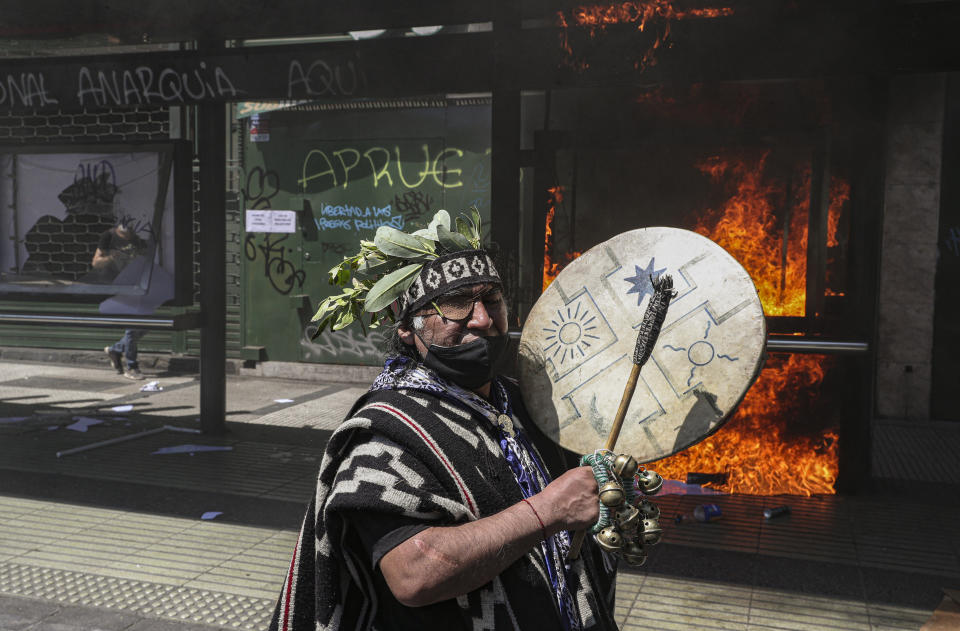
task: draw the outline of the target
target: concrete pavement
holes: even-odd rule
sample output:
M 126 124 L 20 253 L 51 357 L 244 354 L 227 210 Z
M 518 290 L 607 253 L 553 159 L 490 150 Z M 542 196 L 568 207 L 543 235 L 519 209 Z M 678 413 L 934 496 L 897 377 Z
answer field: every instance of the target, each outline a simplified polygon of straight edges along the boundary
M 262 629 L 271 613 L 327 437 L 365 385 L 238 375 L 228 377 L 228 435 L 213 438 L 197 434 L 199 389 L 197 377 L 157 363 L 147 379 L 159 381 L 164 391 L 148 393 L 109 370 L 105 361 L 92 354 L 86 364 L 0 361 L 0 629 L 43 629 L 56 631 L 202 629 Z M 960 510 L 956 505 L 877 495 L 858 497 L 771 498 L 744 496 L 711 496 L 723 509 L 725 518 L 716 524 L 674 523 L 670 515 L 690 512 L 704 497 L 667 495 L 656 500 L 663 510 L 664 542 L 653 549 L 648 564 L 639 570 L 620 572 L 617 616 L 623 629 L 918 629 L 940 601 L 941 587 L 960 587 Z M 767 522 L 760 516 L 763 506 L 790 503 L 791 516 Z M 121 438 L 127 440 L 65 455 L 70 450 Z

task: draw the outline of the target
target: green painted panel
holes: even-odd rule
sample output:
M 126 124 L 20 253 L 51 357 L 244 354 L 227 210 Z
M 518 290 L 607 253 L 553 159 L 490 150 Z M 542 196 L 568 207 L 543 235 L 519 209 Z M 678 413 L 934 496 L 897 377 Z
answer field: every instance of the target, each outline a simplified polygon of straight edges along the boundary
M 0 325 L 0 346 L 87 350 L 98 350 L 119 340 L 123 334 L 123 328 L 80 327 L 73 326 L 7 325 Z M 99 315 L 98 305 L 60 302 L 26 301 L 5 300 L 0 302 L 0 309 L 11 312 L 68 314 L 75 315 Z M 144 352 L 175 353 L 183 352 L 183 346 L 176 332 L 159 330 L 150 332 L 139 342 L 139 349 Z M 183 307 L 160 307 L 156 313 L 157 317 L 171 316 L 183 312 Z
M 359 239 L 371 239 L 379 226 L 388 225 L 408 231 L 425 226 L 436 209 L 445 208 L 454 213 L 476 204 L 489 230 L 490 106 L 454 106 L 369 112 L 277 112 L 259 117 L 257 142 L 251 142 L 249 132 L 244 135 L 244 183 L 245 209 L 298 210 L 297 233 L 245 233 L 242 276 L 244 346 L 264 346 L 269 360 L 356 364 L 377 364 L 382 360 L 383 344 L 376 334 L 365 338 L 358 327 L 309 341 L 304 329 L 318 302 L 331 293 L 326 271 L 359 248 Z

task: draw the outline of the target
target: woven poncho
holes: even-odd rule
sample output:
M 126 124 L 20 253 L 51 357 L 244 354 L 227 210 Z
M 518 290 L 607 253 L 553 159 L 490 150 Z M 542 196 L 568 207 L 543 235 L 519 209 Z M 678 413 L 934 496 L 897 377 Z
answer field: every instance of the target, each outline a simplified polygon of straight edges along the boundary
M 522 495 L 501 451 L 495 425 L 446 390 L 437 393 L 435 384 L 406 384 L 398 389 L 374 389 L 359 400 L 345 422 L 331 436 L 319 472 L 316 495 L 307 512 L 271 626 L 279 630 L 332 629 L 376 629 L 383 599 L 393 597 L 376 590 L 375 570 L 352 530 L 350 515 L 373 514 L 385 519 L 416 520 L 430 526 L 447 526 L 487 517 L 521 501 Z M 486 585 L 457 599 L 432 605 L 449 628 L 476 629 L 562 629 L 562 623 L 540 545 L 533 548 Z M 582 629 L 617 629 L 613 619 L 613 570 L 592 540 L 567 570 L 569 588 L 574 597 Z M 566 469 L 560 450 L 542 436 L 527 416 L 514 385 L 504 382 L 521 430 L 526 432 L 554 477 Z

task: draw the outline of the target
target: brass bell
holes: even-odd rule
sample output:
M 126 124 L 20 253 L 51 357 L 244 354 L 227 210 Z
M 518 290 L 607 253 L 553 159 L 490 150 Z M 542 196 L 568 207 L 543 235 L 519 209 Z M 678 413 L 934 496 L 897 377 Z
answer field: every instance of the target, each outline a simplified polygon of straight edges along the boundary
M 624 539 L 621 533 L 613 526 L 608 526 L 596 534 L 595 538 L 599 545 L 605 550 L 609 552 L 617 552 L 624 546 Z
M 663 484 L 663 480 L 661 476 L 655 472 L 650 470 L 644 470 L 639 473 L 638 482 L 640 488 L 646 495 L 653 495 L 660 491 Z
M 625 477 L 632 478 L 636 473 L 638 469 L 638 464 L 635 458 L 627 454 L 622 454 L 615 457 L 612 467 L 612 471 L 619 477 Z
M 623 489 L 618 482 L 612 480 L 603 484 L 599 490 L 599 499 L 605 506 L 613 508 L 617 507 L 624 503 L 625 494 Z
M 642 522 L 643 530 L 640 539 L 644 545 L 655 545 L 661 540 L 662 534 L 662 530 L 659 525 L 658 520 L 654 519 L 644 519 Z
M 640 522 L 640 511 L 631 505 L 627 504 L 617 512 L 615 517 L 618 527 L 624 532 L 632 532 L 636 530 Z
M 630 565 L 637 566 L 643 565 L 647 558 L 647 554 L 643 547 L 638 543 L 632 540 L 621 549 L 621 555 L 625 562 Z
M 652 502 L 646 499 L 642 499 L 637 505 L 637 508 L 644 519 L 659 519 L 660 514 L 660 510 L 658 506 Z

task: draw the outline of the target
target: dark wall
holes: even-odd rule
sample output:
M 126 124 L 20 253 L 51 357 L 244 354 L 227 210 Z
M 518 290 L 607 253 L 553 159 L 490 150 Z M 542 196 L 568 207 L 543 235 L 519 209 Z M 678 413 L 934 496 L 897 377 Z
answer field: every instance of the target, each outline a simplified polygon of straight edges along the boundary
M 162 140 L 169 138 L 169 115 L 167 107 L 141 107 L 122 112 L 109 111 L 96 113 L 55 113 L 20 115 L 0 115 L 0 144 L 34 144 L 80 142 L 118 142 L 127 141 Z
M 960 421 L 960 390 L 956 387 L 960 376 L 960 74 L 948 75 L 944 128 L 941 199 L 938 238 L 938 254 L 935 289 L 934 334 L 932 365 L 931 417 L 935 419 Z

